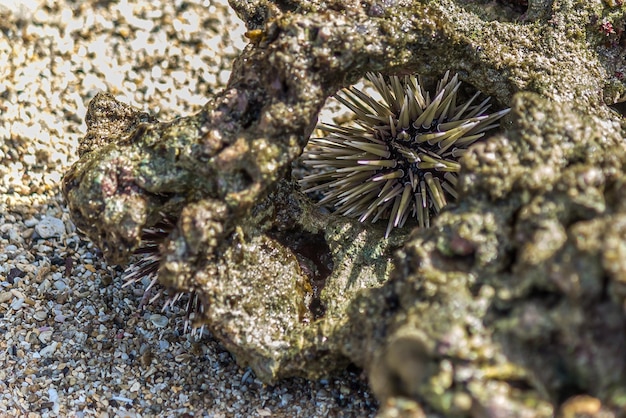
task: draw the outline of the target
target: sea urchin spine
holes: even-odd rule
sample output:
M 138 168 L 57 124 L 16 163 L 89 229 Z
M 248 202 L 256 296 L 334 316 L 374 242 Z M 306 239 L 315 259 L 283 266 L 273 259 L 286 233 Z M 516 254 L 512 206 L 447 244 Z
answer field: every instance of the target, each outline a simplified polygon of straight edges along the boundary
M 161 286 L 157 291 L 156 295 L 150 298 L 150 290 L 158 284 L 158 272 L 162 257 L 161 248 L 162 243 L 167 239 L 170 233 L 176 227 L 176 219 L 161 213 L 162 218 L 158 223 L 151 227 L 143 229 L 140 246 L 134 253 L 139 258 L 128 266 L 123 275 L 125 282 L 124 287 L 141 281 L 145 276 L 151 281 L 144 292 L 144 296 L 140 304 L 140 310 L 146 303 L 152 303 L 164 295 L 165 289 Z M 184 334 L 189 330 L 192 337 L 201 338 L 204 329 L 204 325 L 195 326 L 194 320 L 202 316 L 204 309 L 196 291 L 186 292 L 173 291 L 173 295 L 167 297 L 163 306 L 163 310 L 176 304 L 184 295 L 188 294 L 188 300 L 185 307 Z
M 420 227 L 430 227 L 430 217 L 440 212 L 450 200 L 456 200 L 457 175 L 461 168 L 458 160 L 472 143 L 480 138 L 489 130 L 499 126 L 498 120 L 508 113 L 507 109 L 488 115 L 489 98 L 473 106 L 480 92 L 460 105 L 456 105 L 457 93 L 461 84 L 456 74 L 451 79 L 448 71 L 438 83 L 432 99 L 429 92 L 425 90 L 421 77 L 409 76 L 391 76 L 369 73 L 367 77 L 383 99 L 376 100 L 355 87 L 346 88 L 334 97 L 356 114 L 355 126 L 342 126 L 320 123 L 319 128 L 329 134 L 325 137 L 311 138 L 303 156 L 303 163 L 320 172 L 306 176 L 300 180 L 306 192 L 321 192 L 324 196 L 319 203 L 332 205 L 340 215 L 358 218 L 362 222 L 369 220 L 388 219 L 386 238 L 394 227 L 402 227 L 409 217 L 414 217 Z

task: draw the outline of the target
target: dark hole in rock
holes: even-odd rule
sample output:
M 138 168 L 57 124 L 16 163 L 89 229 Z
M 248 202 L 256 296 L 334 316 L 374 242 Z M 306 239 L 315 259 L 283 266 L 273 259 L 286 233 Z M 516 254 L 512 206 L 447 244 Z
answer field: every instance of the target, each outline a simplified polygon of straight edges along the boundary
M 547 289 L 540 288 L 536 286 L 532 286 L 525 297 L 526 299 L 530 300 L 534 300 L 540 303 L 548 309 L 555 308 L 561 300 L 560 295 L 554 292 Z
M 482 288 L 483 288 L 484 284 L 485 283 L 480 282 L 476 282 L 469 285 L 469 289 L 470 293 L 473 297 L 478 297 Z
M 271 231 L 267 234 L 282 244 L 292 250 L 297 259 L 302 270 L 308 278 L 312 291 L 312 296 L 308 307 L 314 319 L 318 319 L 324 316 L 326 308 L 321 298 L 321 293 L 334 267 L 331 252 L 323 234 L 313 234 L 308 232 L 291 230 L 292 231 Z
M 451 242 L 450 249 L 451 250 L 458 253 L 445 254 L 440 251 L 433 258 L 433 266 L 444 272 L 461 271 L 468 270 L 474 263 L 476 258 L 474 247 L 467 255 L 459 254 L 453 247 L 455 242 Z
M 262 104 L 263 103 L 260 99 L 256 98 L 252 98 L 247 105 L 245 110 L 240 116 L 240 120 L 241 126 L 245 129 L 249 128 L 252 124 L 258 120 L 261 114 L 261 111 L 263 107 Z
M 621 210 L 626 210 L 626 203 L 622 199 L 622 195 L 623 191 L 626 186 L 625 182 L 617 180 L 608 179 L 604 189 L 604 198 L 606 202 L 607 207 L 615 207 L 616 212 L 619 212 Z
M 293 12 L 297 10 L 299 6 L 298 6 L 297 2 L 293 2 L 288 0 L 279 0 L 277 1 L 276 2 L 277 6 L 284 12 Z
M 525 391 L 532 390 L 533 386 L 528 380 L 521 377 L 513 377 L 509 379 L 508 378 L 507 382 L 510 386 L 510 387 L 521 391 Z
M 563 370 L 563 375 L 562 375 L 564 382 L 558 389 L 556 394 L 557 402 L 560 404 L 562 404 L 569 399 L 575 396 L 580 395 L 584 395 L 585 391 L 570 377 L 566 377 L 566 374 Z
M 385 295 L 385 300 L 387 308 L 389 312 L 394 312 L 398 311 L 401 306 L 399 296 L 395 293 L 389 293 Z
M 529 4 L 527 0 L 498 0 L 498 3 L 511 8 L 515 11 L 521 14 L 525 13 L 528 9 Z
M 518 250 L 515 248 L 511 248 L 507 250 L 505 254 L 508 259 L 508 263 L 503 267 L 502 273 L 511 274 L 512 274 L 515 266 L 516 266 L 518 259 Z
M 619 102 L 609 106 L 611 108 L 621 115 L 622 117 L 626 117 L 626 102 Z
M 477 14 L 482 19 L 488 21 L 512 22 L 527 18 L 527 13 L 529 9 L 529 0 L 523 0 L 459 0 L 460 5 L 470 11 Z
M 222 188 L 230 193 L 237 193 L 245 190 L 250 187 L 254 180 L 251 174 L 244 168 L 239 168 L 234 171 L 230 173 L 225 173 L 219 181 L 221 188 Z
M 236 175 L 240 180 L 240 183 L 242 186 L 240 190 L 243 190 L 249 188 L 252 183 L 254 182 L 254 180 L 252 176 L 247 170 L 244 169 L 237 172 Z

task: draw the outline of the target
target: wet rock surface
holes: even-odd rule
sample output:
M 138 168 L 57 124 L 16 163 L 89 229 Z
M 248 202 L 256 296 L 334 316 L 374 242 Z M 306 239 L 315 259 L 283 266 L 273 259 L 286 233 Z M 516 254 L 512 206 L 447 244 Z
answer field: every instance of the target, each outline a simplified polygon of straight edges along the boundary
M 623 192 L 626 162 L 622 115 L 609 107 L 624 96 L 624 7 L 618 2 L 505 2 L 459 1 L 423 2 L 247 2 L 233 0 L 231 4 L 248 25 L 251 43 L 236 63 L 227 89 L 210 98 L 200 113 L 164 124 L 101 93 L 92 102 L 87 116 L 88 132 L 81 146 L 81 158 L 66 175 L 63 188 L 75 223 L 115 263 L 124 263 L 139 244 L 141 229 L 155 224 L 163 214 L 179 219 L 165 246 L 158 280 L 168 288 L 197 291 L 206 308 L 204 322 L 243 365 L 249 365 L 265 382 L 292 375 L 316 378 L 352 362 L 366 369 L 372 387 L 383 404 L 382 415 L 511 416 L 576 416 L 590 404 L 600 414 L 618 415 L 624 407 L 624 306 L 626 274 L 626 202 Z M 450 70 L 512 110 L 501 133 L 476 144 L 462 159 L 458 205 L 443 212 L 429 229 L 395 232 L 387 241 L 381 228 L 321 213 L 291 185 L 289 170 L 315 125 L 317 114 L 328 96 L 369 71 L 414 72 L 435 76 Z

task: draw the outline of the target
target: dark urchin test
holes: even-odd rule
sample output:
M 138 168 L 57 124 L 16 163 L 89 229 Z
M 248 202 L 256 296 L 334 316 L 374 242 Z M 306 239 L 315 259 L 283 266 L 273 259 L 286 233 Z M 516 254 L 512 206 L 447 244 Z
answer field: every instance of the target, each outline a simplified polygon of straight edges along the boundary
M 335 97 L 357 115 L 352 126 L 321 124 L 317 127 L 328 134 L 324 137 L 311 138 L 302 156 L 303 163 L 318 172 L 301 178 L 300 183 L 306 193 L 321 192 L 324 196 L 318 204 L 331 206 L 341 215 L 357 218 L 362 222 L 388 219 L 385 237 L 396 227 L 402 227 L 411 216 L 421 228 L 430 226 L 430 219 L 442 210 L 449 202 L 457 199 L 456 184 L 461 166 L 458 161 L 470 145 L 484 136 L 485 132 L 499 126 L 498 120 L 508 113 L 510 108 L 491 114 L 486 113 L 491 105 L 488 98 L 477 104 L 478 92 L 465 102 L 457 105 L 457 93 L 461 84 L 456 74 L 451 79 L 448 71 L 438 83 L 432 97 L 419 76 L 386 76 L 370 73 L 366 76 L 381 96 L 379 101 L 353 86 L 342 90 Z

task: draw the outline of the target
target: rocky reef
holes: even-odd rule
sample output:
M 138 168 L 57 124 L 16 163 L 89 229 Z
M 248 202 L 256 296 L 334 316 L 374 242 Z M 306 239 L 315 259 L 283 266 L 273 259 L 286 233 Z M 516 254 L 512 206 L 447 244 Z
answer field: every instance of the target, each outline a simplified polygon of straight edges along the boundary
M 164 287 L 196 292 L 205 308 L 202 320 L 238 360 L 267 382 L 293 375 L 317 378 L 351 362 L 364 368 L 382 405 L 381 416 L 564 416 L 621 416 L 626 407 L 625 307 L 626 287 L 626 149 L 620 104 L 626 93 L 625 7 L 621 1 L 501 1 L 473 0 L 406 1 L 255 1 L 231 0 L 231 5 L 247 24 L 251 43 L 236 62 L 227 89 L 211 98 L 199 114 L 163 123 L 102 93 L 89 104 L 88 132 L 80 146 L 80 159 L 64 177 L 63 188 L 75 225 L 97 244 L 112 263 L 125 263 L 140 243 L 143 229 L 156 224 L 165 216 L 178 221 L 162 245 L 158 279 Z M 315 126 L 320 109 L 331 94 L 373 70 L 392 74 L 415 73 L 436 77 L 448 70 L 457 71 L 461 79 L 511 109 L 500 133 L 472 146 L 461 160 L 457 204 L 440 213 L 431 228 L 395 231 L 384 240 L 384 228 L 324 213 L 295 188 L 290 171 Z

